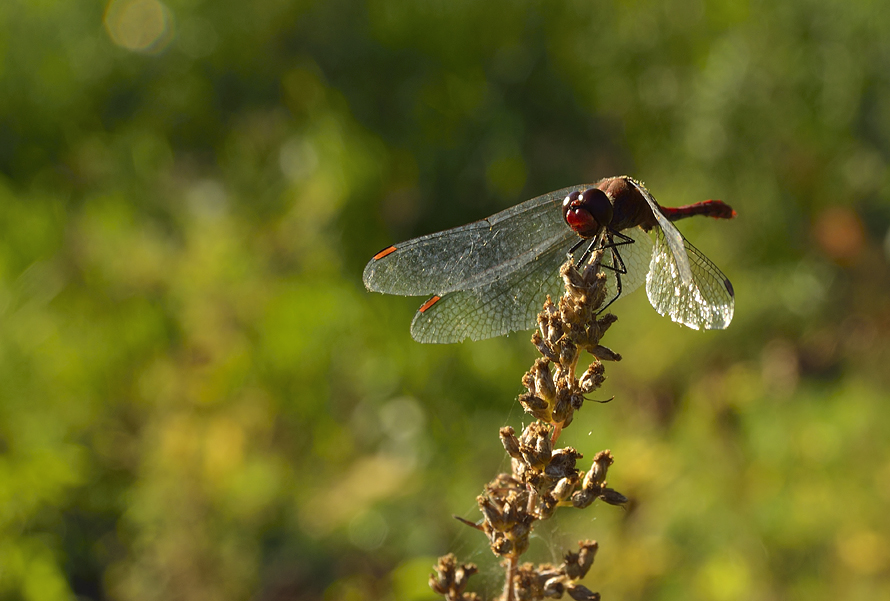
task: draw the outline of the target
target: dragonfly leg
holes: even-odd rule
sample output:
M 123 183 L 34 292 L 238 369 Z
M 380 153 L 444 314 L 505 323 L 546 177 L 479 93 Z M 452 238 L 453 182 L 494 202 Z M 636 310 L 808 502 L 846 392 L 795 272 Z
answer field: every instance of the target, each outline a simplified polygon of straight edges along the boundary
M 601 264 L 602 268 L 612 270 L 616 275 L 616 281 L 617 293 L 611 300 L 596 313 L 600 314 L 621 296 L 622 290 L 621 275 L 627 275 L 627 269 L 618 249 L 621 246 L 635 243 L 635 239 L 605 227 L 601 235 L 594 239 L 582 254 L 577 264 L 579 267 L 589 258 L 593 251 L 598 249 L 609 250 L 612 257 L 612 265 Z M 569 254 L 573 253 L 579 249 L 588 239 L 582 239 L 570 249 Z
M 615 272 L 617 292 L 613 298 L 596 313 L 599 314 L 603 312 L 621 296 L 622 288 L 621 275 L 627 275 L 627 268 L 618 250 L 619 246 L 630 244 L 636 242 L 631 238 L 618 232 L 609 230 L 606 235 L 608 242 L 601 247 L 605 249 L 609 249 L 613 260 L 613 265 L 602 265 L 603 268 L 609 269 Z M 614 240 L 616 236 L 620 239 L 618 241 Z
M 590 239 L 582 238 L 570 249 L 568 254 L 570 255 L 580 248 L 585 242 L 590 242 L 589 246 L 583 252 L 577 262 L 576 267 L 580 268 L 589 257 L 594 249 L 596 241 Z

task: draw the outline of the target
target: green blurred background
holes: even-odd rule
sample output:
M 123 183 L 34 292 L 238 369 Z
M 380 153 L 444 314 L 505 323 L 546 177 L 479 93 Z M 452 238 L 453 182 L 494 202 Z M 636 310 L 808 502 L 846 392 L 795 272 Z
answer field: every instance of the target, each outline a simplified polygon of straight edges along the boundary
M 599 539 L 601 552 L 585 583 L 611 600 L 890 599 L 890 277 L 890 5 L 872 0 L 549 2 L 406 0 L 216 0 L 4 0 L 0 10 L 0 599 L 431 600 L 426 579 L 436 556 L 451 551 L 482 566 L 477 590 L 498 591 L 501 574 L 480 536 L 449 516 L 477 517 L 474 496 L 505 463 L 496 428 L 528 422 L 515 400 L 534 354 L 526 332 L 489 342 L 420 346 L 408 336 L 409 321 L 420 301 L 365 293 L 360 275 L 367 258 L 389 243 L 471 221 L 550 190 L 624 173 L 638 177 L 665 206 L 721 197 L 740 213 L 736 221 L 691 220 L 680 229 L 732 278 L 737 296 L 735 320 L 726 332 L 692 332 L 655 315 L 642 292 L 613 306 L 619 320 L 603 341 L 625 358 L 607 368 L 606 405 L 587 404 L 563 439 L 588 456 L 609 447 L 617 458 L 609 483 L 634 500 L 627 510 L 603 505 L 559 513 L 534 541 L 528 559 L 553 561 L 583 538 Z

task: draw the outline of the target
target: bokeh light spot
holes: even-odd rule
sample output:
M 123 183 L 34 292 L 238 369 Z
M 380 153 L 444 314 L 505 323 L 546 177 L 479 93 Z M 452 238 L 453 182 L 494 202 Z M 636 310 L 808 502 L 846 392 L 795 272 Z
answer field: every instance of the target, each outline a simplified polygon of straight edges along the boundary
M 157 0 L 111 0 L 106 9 L 104 19 L 105 28 L 113 42 L 117 45 L 129 50 L 146 53 L 158 53 L 166 47 L 174 36 L 173 17 L 168 8 Z
M 383 516 L 378 511 L 370 510 L 355 517 L 351 520 L 348 528 L 350 541 L 357 547 L 366 551 L 372 551 L 379 548 L 385 540 L 389 531 L 389 527 Z
M 826 209 L 820 214 L 813 226 L 813 232 L 816 239 L 823 252 L 836 262 L 844 264 L 849 263 L 856 259 L 862 251 L 865 243 L 864 228 L 857 214 L 847 207 L 834 206 Z
M 856 572 L 867 574 L 875 574 L 885 570 L 890 563 L 890 547 L 885 537 L 873 531 L 866 530 L 856 532 L 844 533 L 838 537 L 837 546 L 838 554 L 843 563 Z

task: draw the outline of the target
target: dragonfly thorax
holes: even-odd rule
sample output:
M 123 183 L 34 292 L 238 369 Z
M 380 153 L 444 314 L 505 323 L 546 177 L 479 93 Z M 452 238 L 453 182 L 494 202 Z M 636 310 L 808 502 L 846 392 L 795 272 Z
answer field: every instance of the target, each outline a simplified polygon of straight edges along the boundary
M 611 223 L 613 215 L 613 206 L 605 192 L 597 188 L 591 188 L 584 191 L 573 191 L 563 200 L 563 209 L 564 219 L 571 229 L 584 238 L 591 238 L 597 235 L 601 227 L 607 226 Z

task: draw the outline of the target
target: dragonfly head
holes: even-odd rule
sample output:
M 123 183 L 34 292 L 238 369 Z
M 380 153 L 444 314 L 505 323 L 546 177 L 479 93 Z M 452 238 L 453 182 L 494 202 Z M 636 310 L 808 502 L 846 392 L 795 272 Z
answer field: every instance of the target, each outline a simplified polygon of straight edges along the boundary
M 613 207 L 607 195 L 601 190 L 597 188 L 591 188 L 583 191 L 575 191 L 569 194 L 563 201 L 563 207 L 564 219 L 571 229 L 584 238 L 590 238 L 596 236 L 600 228 L 611 223 L 613 215 Z

